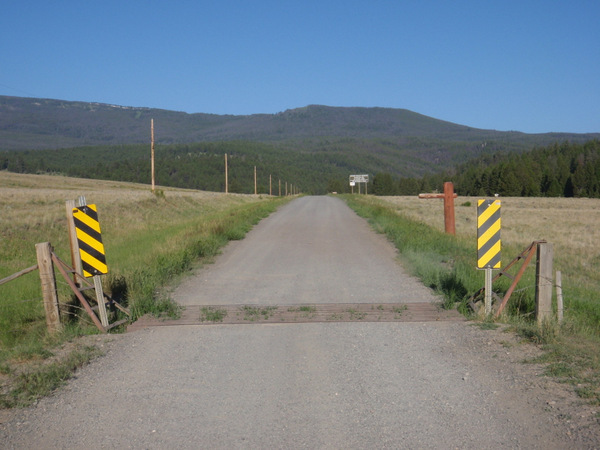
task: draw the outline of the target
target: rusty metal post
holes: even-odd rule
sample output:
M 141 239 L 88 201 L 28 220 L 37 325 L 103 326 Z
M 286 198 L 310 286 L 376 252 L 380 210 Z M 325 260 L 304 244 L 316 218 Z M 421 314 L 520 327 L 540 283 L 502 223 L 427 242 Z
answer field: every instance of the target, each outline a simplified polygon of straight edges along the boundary
M 42 291 L 44 306 L 46 314 L 46 320 L 48 331 L 52 334 L 61 330 L 60 313 L 54 268 L 51 255 L 52 249 L 49 242 L 36 244 L 36 251 Z
M 445 232 L 449 234 L 455 235 L 455 220 L 454 197 L 454 190 L 452 182 L 444 182 L 444 206 L 445 228 Z
M 417 196 L 421 199 L 444 198 L 444 211 L 445 233 L 455 235 L 455 220 L 454 199 L 458 195 L 454 193 L 453 182 L 444 182 L 444 194 L 432 193 L 433 194 L 422 193 Z

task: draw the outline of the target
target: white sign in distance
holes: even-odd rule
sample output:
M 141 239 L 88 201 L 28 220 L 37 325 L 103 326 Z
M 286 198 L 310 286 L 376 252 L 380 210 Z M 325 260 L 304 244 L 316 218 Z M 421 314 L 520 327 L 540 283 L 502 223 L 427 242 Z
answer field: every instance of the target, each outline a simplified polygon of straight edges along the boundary
M 350 181 L 350 186 L 353 187 L 357 184 L 353 181 Z
M 369 175 L 367 174 L 363 174 L 365 175 L 350 175 L 350 183 L 368 183 L 369 181 Z

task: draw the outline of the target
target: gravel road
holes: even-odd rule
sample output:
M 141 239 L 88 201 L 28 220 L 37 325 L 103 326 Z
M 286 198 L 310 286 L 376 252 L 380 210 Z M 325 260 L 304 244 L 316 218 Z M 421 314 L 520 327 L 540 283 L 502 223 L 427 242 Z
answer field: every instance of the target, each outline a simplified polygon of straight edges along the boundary
M 517 342 L 511 335 L 500 330 L 483 330 L 466 322 L 386 323 L 350 323 L 218 325 L 149 328 L 123 335 L 96 338 L 107 354 L 81 370 L 67 386 L 30 408 L 17 411 L 0 426 L 0 441 L 3 448 L 473 448 L 595 448 L 600 442 L 574 425 L 566 409 L 565 391 L 540 375 L 540 366 L 520 363 L 524 356 L 532 356 L 537 350 Z M 435 300 L 425 289 L 405 274 L 394 258 L 394 250 L 338 199 L 325 197 L 298 198 L 257 226 L 246 239 L 228 248 L 215 264 L 205 267 L 175 290 L 175 298 L 183 304 L 240 302 L 272 304 L 343 301 L 354 295 L 353 301 L 376 302 L 384 298 L 401 302 Z
M 199 272 L 198 276 L 184 281 L 174 293 L 174 298 L 183 305 L 213 304 L 249 304 L 280 305 L 304 303 L 365 303 L 422 302 L 431 300 L 431 292 L 416 280 L 407 276 L 395 259 L 396 251 L 383 236 L 374 233 L 365 220 L 361 219 L 339 199 L 331 197 L 303 197 L 292 202 L 253 229 L 244 240 L 231 243 L 214 265 Z

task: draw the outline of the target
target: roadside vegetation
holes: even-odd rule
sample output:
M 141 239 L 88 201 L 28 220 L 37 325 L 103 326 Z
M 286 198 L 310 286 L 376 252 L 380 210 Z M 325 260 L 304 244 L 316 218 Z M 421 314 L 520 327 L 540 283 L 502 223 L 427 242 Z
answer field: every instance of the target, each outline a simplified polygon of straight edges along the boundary
M 160 188 L 154 196 L 148 186 L 128 183 L 76 179 L 59 176 L 21 175 L 0 171 L 0 279 L 36 264 L 35 243 L 50 242 L 61 260 L 70 262 L 66 218 L 65 201 L 84 195 L 88 203 L 97 205 L 109 272 L 103 279 L 104 291 L 128 306 L 134 319 L 148 313 L 156 315 L 178 315 L 178 309 L 168 296 L 166 286 L 201 262 L 210 261 L 229 240 L 242 239 L 252 226 L 272 212 L 288 199 L 244 195 L 211 193 L 188 190 Z M 74 300 L 65 282 L 56 274 L 65 327 L 58 337 L 47 335 L 38 271 L 34 272 L 0 286 L 0 407 L 26 404 L 61 383 L 77 367 L 95 355 L 94 347 L 72 344 L 78 336 L 97 333 L 89 318 Z M 73 349 L 58 362 L 56 357 L 66 346 Z
M 597 298 L 600 287 L 600 231 L 597 226 L 600 216 L 600 199 L 546 199 L 502 198 L 502 262 L 506 265 L 534 240 L 545 239 L 554 245 L 554 268 L 562 272 L 565 307 L 565 318 L 561 326 L 554 321 L 539 328 L 535 321 L 535 264 L 531 264 L 517 288 L 500 320 L 510 324 L 510 329 L 527 339 L 541 345 L 546 350 L 543 357 L 535 362 L 547 362 L 547 373 L 572 386 L 579 397 L 600 406 L 600 303 Z M 443 204 L 442 200 L 425 200 L 414 197 L 391 197 L 381 198 L 354 195 L 344 197 L 348 204 L 360 215 L 368 219 L 375 230 L 386 235 L 399 251 L 399 256 L 407 268 L 427 285 L 443 296 L 445 308 L 455 307 L 468 316 L 473 316 L 466 302 L 470 296 L 484 285 L 484 273 L 476 269 L 476 198 L 459 197 L 456 201 L 457 236 L 444 234 Z M 493 287 L 501 297 L 512 281 L 503 276 Z

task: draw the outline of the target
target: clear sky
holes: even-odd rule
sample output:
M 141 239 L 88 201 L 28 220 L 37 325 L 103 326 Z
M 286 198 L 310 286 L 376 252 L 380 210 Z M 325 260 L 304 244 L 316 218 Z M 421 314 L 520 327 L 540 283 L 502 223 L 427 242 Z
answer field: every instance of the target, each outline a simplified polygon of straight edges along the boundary
M 215 0 L 211 1 L 65 0 L 50 1 L 8 0 L 0 8 L 0 95 L 49 98 L 220 114 L 274 113 L 311 104 L 404 108 L 439 119 L 479 128 L 530 132 L 600 132 L 600 0 L 344 0 Z

